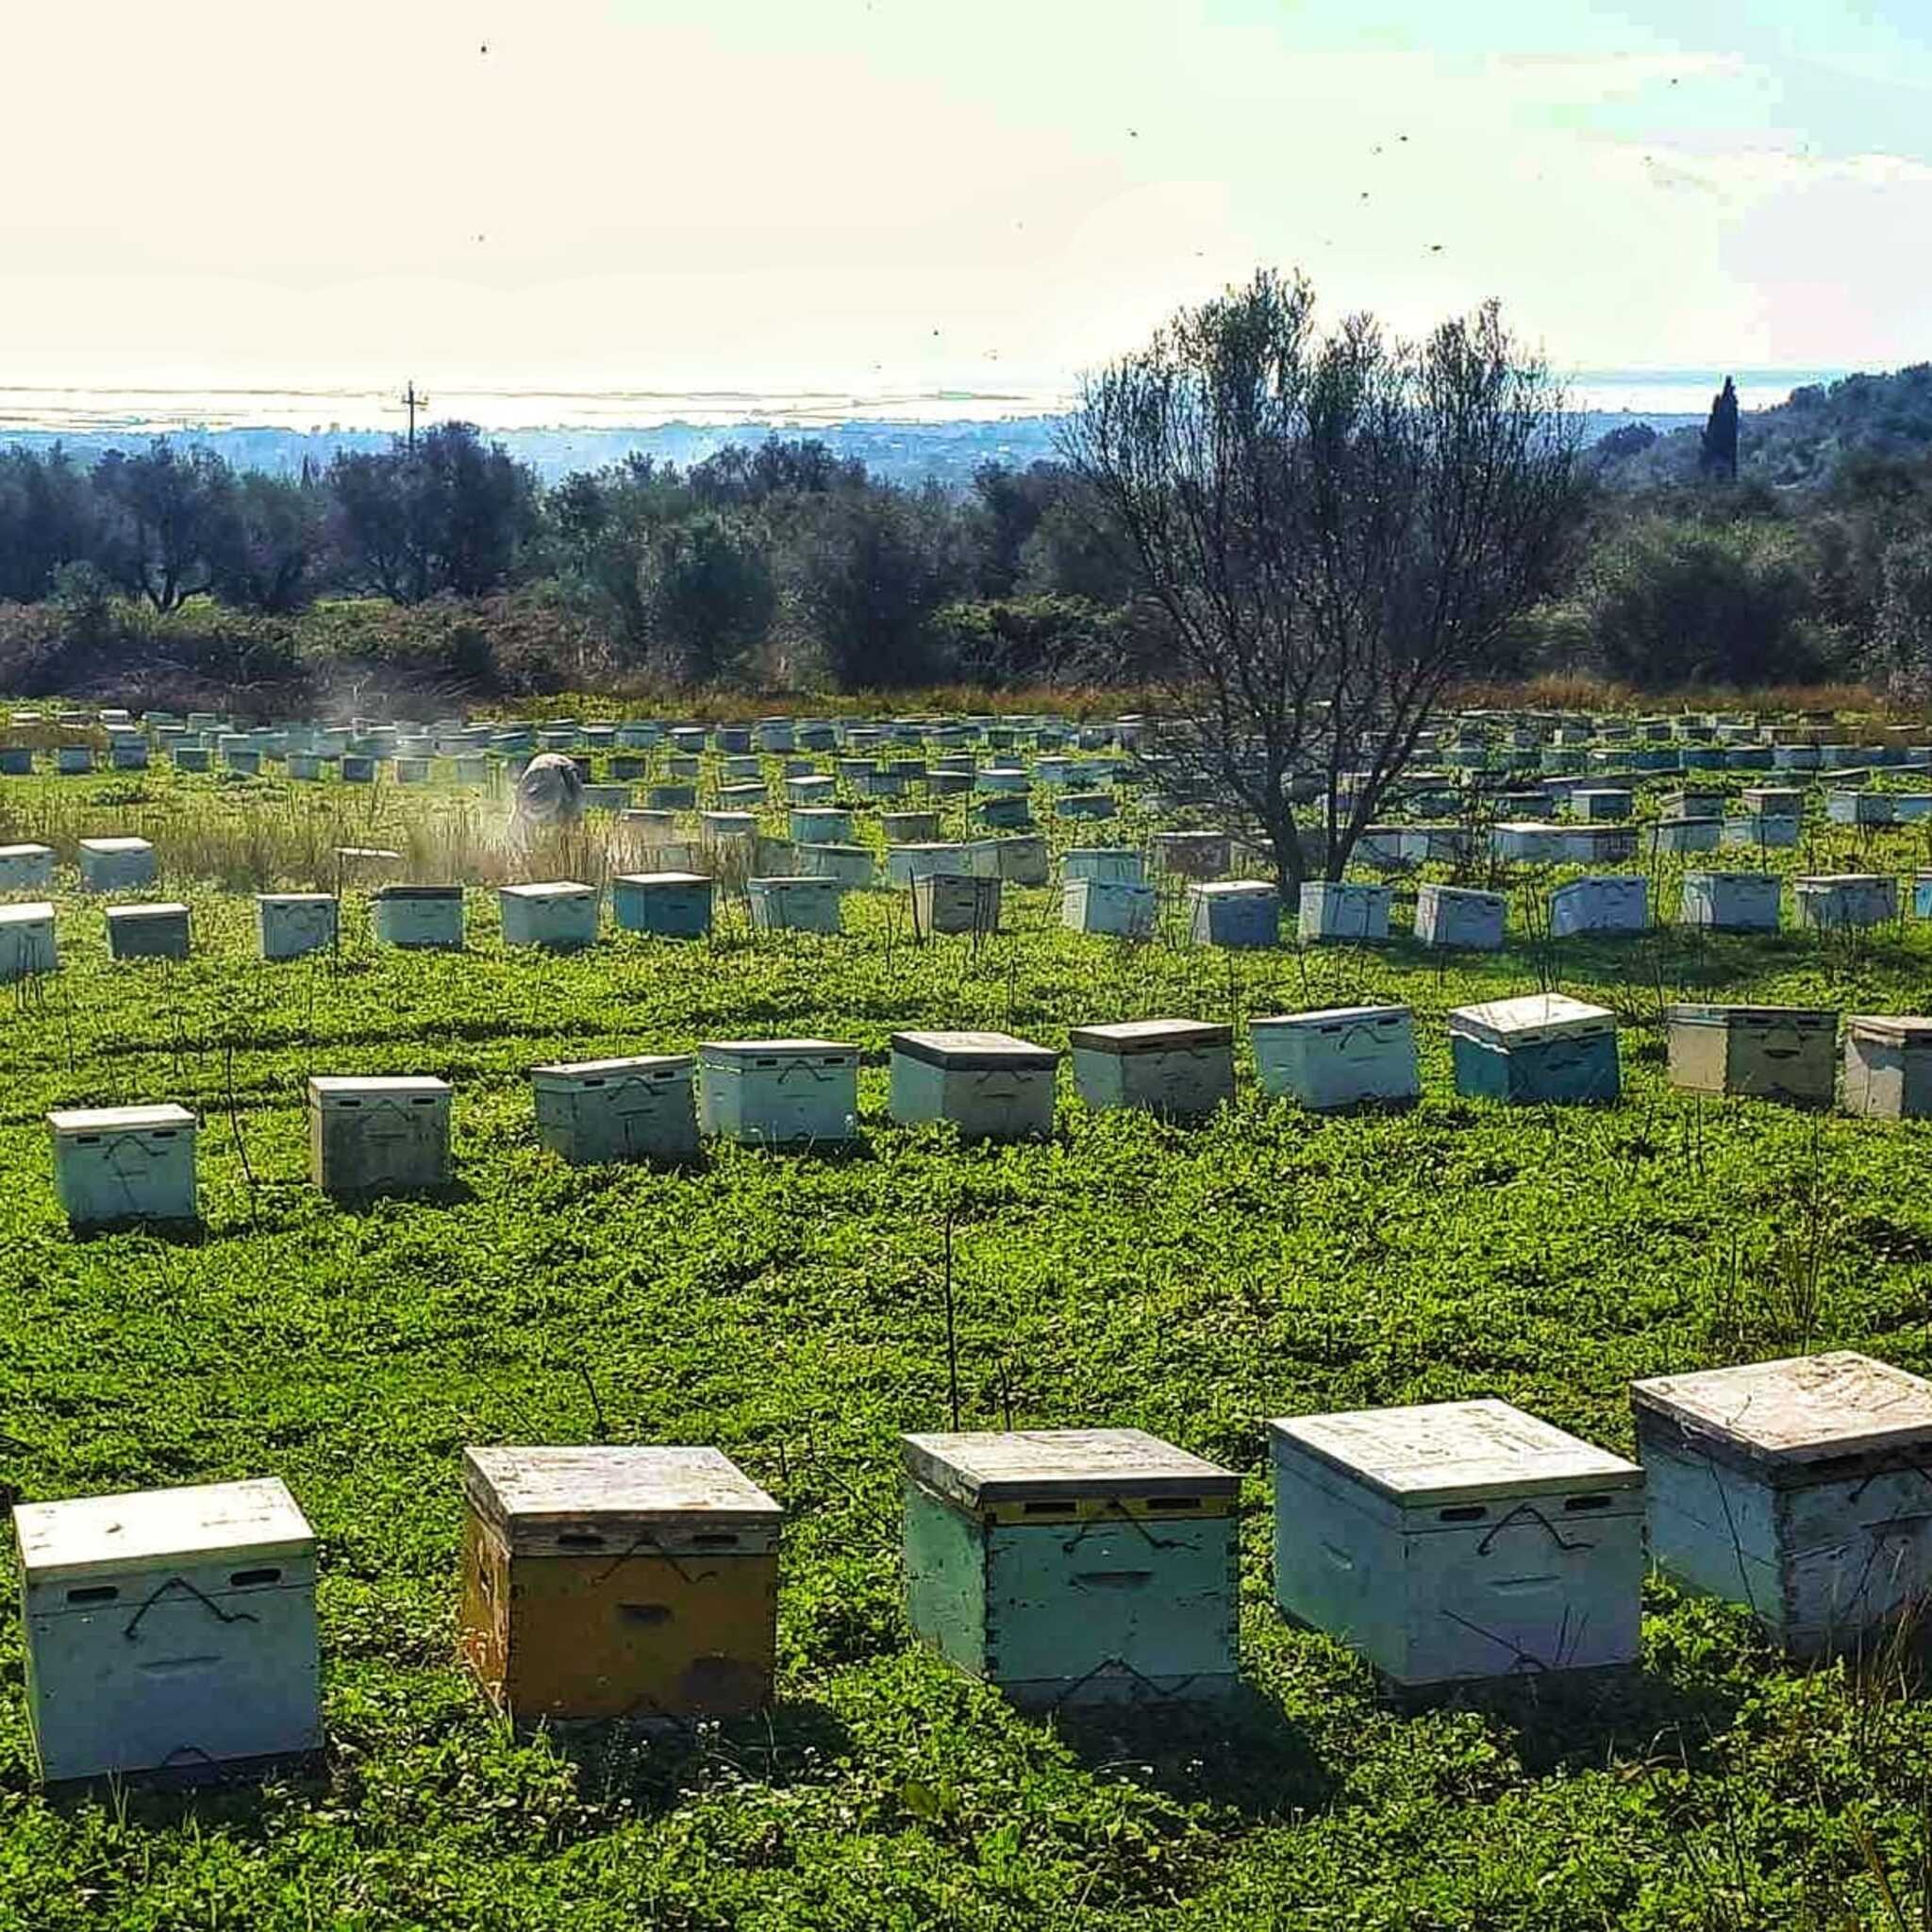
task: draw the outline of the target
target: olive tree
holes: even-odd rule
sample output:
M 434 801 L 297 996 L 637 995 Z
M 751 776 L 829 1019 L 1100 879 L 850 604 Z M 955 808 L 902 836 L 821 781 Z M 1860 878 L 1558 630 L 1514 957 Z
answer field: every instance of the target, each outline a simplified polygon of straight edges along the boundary
M 1548 591 L 1586 500 L 1578 441 L 1546 365 L 1512 340 L 1493 305 L 1442 324 L 1419 343 L 1394 341 L 1366 315 L 1321 329 L 1307 281 L 1262 271 L 1248 285 L 1175 316 L 1142 348 L 1089 378 L 1060 444 L 1124 553 L 1145 625 L 1159 704 L 1158 768 L 1270 851 L 1284 891 L 1309 876 L 1339 878 L 1455 684 L 1482 672 L 1518 619 Z

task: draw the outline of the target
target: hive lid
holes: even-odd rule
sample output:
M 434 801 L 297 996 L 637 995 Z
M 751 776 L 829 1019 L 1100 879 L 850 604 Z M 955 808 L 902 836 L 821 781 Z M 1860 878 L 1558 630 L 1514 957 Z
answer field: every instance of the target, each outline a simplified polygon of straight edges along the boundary
M 1642 1483 L 1641 1468 L 1496 1398 L 1273 1420 L 1270 1433 L 1405 1507 L 1593 1488 L 1634 1489 Z
M 1151 1019 L 1072 1028 L 1068 1034 L 1071 1047 L 1121 1056 L 1148 1053 L 1224 1048 L 1231 1046 L 1233 1032 L 1231 1025 L 1183 1019 Z
M 859 1049 L 853 1043 L 808 1038 L 790 1039 L 719 1041 L 700 1042 L 699 1052 L 702 1057 L 740 1058 L 778 1055 L 841 1055 L 857 1058 Z
M 1932 1018 L 1896 1015 L 1853 1015 L 1847 1021 L 1847 1033 L 1916 1051 L 1932 1045 Z
M 785 890 L 802 888 L 819 891 L 837 891 L 841 882 L 829 876 L 818 874 L 794 874 L 752 877 L 747 882 L 749 888 L 768 891 L 773 889 Z
M 52 848 L 39 843 L 16 843 L 0 845 L 0 860 L 7 860 L 29 858 L 53 857 Z
M 51 1111 L 46 1118 L 55 1134 L 68 1135 L 139 1132 L 195 1126 L 197 1117 L 184 1107 L 169 1103 L 97 1108 L 61 1109 Z
M 1932 1452 L 1932 1382 L 1854 1351 L 1834 1352 L 1632 1382 L 1630 1400 L 1640 1423 L 1648 1418 L 1671 1423 L 1720 1457 L 1761 1469 L 1773 1479 L 1801 1479 L 1824 1474 L 1821 1466 L 1845 1459 L 1892 1458 L 1917 1463 Z
M 258 906 L 289 907 L 318 905 L 335 905 L 335 895 L 325 892 L 275 892 L 272 893 L 257 893 Z
M 1854 874 L 1800 875 L 1793 880 L 1794 889 L 1800 891 L 1810 889 L 1832 889 L 1847 887 L 1890 886 L 1893 882 L 1890 874 Z
M 891 1037 L 891 1051 L 931 1065 L 958 1070 L 1022 1069 L 1052 1069 L 1060 1058 L 1056 1052 L 999 1031 L 914 1031 L 894 1032 Z
M 1500 1043 L 1530 1044 L 1561 1038 L 1588 1037 L 1615 1029 L 1614 1016 L 1607 1010 L 1558 993 L 1538 993 L 1451 1009 L 1445 1017 L 1451 1030 Z
M 373 899 L 388 901 L 436 901 L 461 900 L 462 886 L 454 884 L 391 884 L 378 887 L 372 895 Z
M 94 855 L 110 856 L 149 853 L 153 849 L 150 841 L 132 836 L 83 839 L 78 841 L 78 849 Z
M 709 886 L 713 883 L 709 875 L 679 871 L 617 874 L 613 884 L 630 887 Z
M 43 924 L 53 921 L 56 912 L 51 902 L 31 901 L 4 906 L 0 906 L 0 924 Z
M 534 1066 L 530 1069 L 532 1080 L 552 1079 L 575 1082 L 589 1079 L 614 1080 L 690 1070 L 694 1064 L 695 1057 L 690 1054 L 636 1056 L 574 1062 L 549 1063 Z
M 532 900 L 575 899 L 594 896 L 597 890 L 591 886 L 573 881 L 550 881 L 509 885 L 499 888 L 501 894 Z
M 477 1513 L 499 1529 L 516 1553 L 568 1552 L 573 1525 L 591 1525 L 607 1539 L 704 1520 L 735 1528 L 774 1530 L 782 1519 L 781 1507 L 717 1448 L 708 1446 L 607 1445 L 603 1446 L 489 1446 L 465 1448 L 462 1474 L 465 1495 Z
M 1294 1029 L 1323 1031 L 1364 1024 L 1372 1025 L 1407 1021 L 1412 1016 L 1407 1005 L 1368 1005 L 1254 1018 L 1250 1023 L 1251 1029 Z
M 1276 897 L 1276 888 L 1268 882 L 1252 880 L 1240 880 L 1201 883 L 1190 886 L 1190 892 L 1205 897 L 1240 898 Z
M 1838 1010 L 1718 1003 L 1673 1003 L 1664 1008 L 1665 1024 L 1774 1025 L 1786 1025 L 1802 1029 L 1827 1027 L 1836 1032 Z
M 1239 1476 L 1138 1429 L 1105 1428 L 972 1433 L 911 1434 L 900 1438 L 905 1469 L 922 1484 L 969 1509 L 1004 1502 L 1064 1498 L 1129 1496 L 1152 1500 L 1234 1495 L 1239 1489 Z
M 422 1096 L 445 1096 L 453 1092 L 450 1083 L 437 1076 L 309 1076 L 307 1084 L 310 1099 L 320 1101 L 369 1098 L 408 1098 Z
M 315 1547 L 312 1531 L 281 1478 L 269 1478 L 18 1505 L 13 1513 L 23 1574 L 29 1586 L 152 1570 L 166 1564 L 188 1564 L 234 1553 L 256 1557 L 309 1556 Z
M 108 920 L 137 920 L 141 919 L 186 917 L 190 911 L 186 904 L 176 902 L 153 902 L 110 906 L 105 909 Z

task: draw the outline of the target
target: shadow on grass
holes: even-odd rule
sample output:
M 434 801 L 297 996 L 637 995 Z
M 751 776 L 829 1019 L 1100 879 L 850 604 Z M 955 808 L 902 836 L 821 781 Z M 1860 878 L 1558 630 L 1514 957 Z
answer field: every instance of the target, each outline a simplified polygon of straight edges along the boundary
M 436 1187 L 418 1189 L 369 1190 L 328 1193 L 326 1197 L 330 1205 L 342 1214 L 358 1218 L 366 1216 L 392 1202 L 409 1203 L 445 1208 L 462 1206 L 475 1202 L 479 1197 L 475 1190 L 465 1181 L 455 1180 Z

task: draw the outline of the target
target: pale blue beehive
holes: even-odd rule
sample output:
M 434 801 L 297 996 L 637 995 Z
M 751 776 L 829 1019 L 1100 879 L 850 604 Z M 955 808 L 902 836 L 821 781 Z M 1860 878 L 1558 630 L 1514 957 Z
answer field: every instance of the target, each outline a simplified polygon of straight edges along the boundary
M 86 838 L 78 841 L 78 858 L 82 890 L 92 892 L 133 891 L 155 883 L 158 871 L 156 853 L 150 841 L 136 837 Z
M 847 1043 L 810 1039 L 710 1041 L 700 1044 L 700 1123 L 703 1132 L 747 1145 L 794 1147 L 845 1142 L 858 1137 L 858 1048 Z
M 971 855 L 970 866 L 976 875 L 981 873 L 984 853 L 990 848 L 992 856 L 992 871 L 989 874 L 1009 884 L 1033 887 L 1046 885 L 1051 877 L 1047 840 L 1040 834 L 1018 833 L 1002 835 L 989 841 L 974 841 L 968 848 Z
M 1212 879 L 1227 870 L 1230 863 L 1230 837 L 1223 831 L 1166 831 L 1154 834 L 1149 845 L 1155 868 L 1194 880 Z
M 1171 1119 L 1200 1119 L 1235 1096 L 1231 1026 L 1186 1020 L 1155 1019 L 1075 1027 L 1069 1036 L 1076 1091 L 1091 1108 L 1139 1108 Z
M 1238 948 L 1272 948 L 1280 944 L 1280 900 L 1276 888 L 1265 882 L 1245 880 L 1192 884 L 1189 889 L 1190 937 L 1193 943 Z
M 190 908 L 177 901 L 107 907 L 106 927 L 109 958 L 116 960 L 160 958 L 178 960 L 188 958 L 191 949 Z
M 256 895 L 259 954 L 264 960 L 289 959 L 333 947 L 338 935 L 338 902 L 333 895 L 323 893 L 272 893 Z
M 1863 1015 L 1848 1018 L 1843 1058 L 1842 1103 L 1847 1113 L 1890 1119 L 1923 1118 L 1932 1114 L 1932 1019 L 1913 1016 Z
M 1424 883 L 1417 888 L 1414 932 L 1418 942 L 1430 947 L 1497 951 L 1504 943 L 1507 904 L 1503 894 L 1473 889 Z
M 1249 1024 L 1260 1089 L 1271 1097 L 1287 1097 L 1314 1109 L 1339 1108 L 1372 1101 L 1407 1101 L 1420 1095 L 1420 1077 L 1411 1010 L 1405 1005 L 1383 1005 L 1332 1008 L 1255 1019 Z
M 87 746 L 63 745 L 56 749 L 56 772 L 64 775 L 87 774 L 94 769 L 93 750 Z
M 1690 1588 L 1746 1606 L 1786 1649 L 1802 1656 L 1878 1645 L 1888 1629 L 1917 1621 L 1932 1584 L 1932 1519 L 1924 1505 L 1932 1481 L 1932 1383 L 1860 1354 L 1840 1351 L 1634 1382 L 1631 1394 L 1639 1448 L 1648 1482 L 1651 1556 L 1661 1570 Z
M 669 938 L 695 940 L 707 937 L 712 927 L 713 882 L 708 875 L 677 870 L 615 875 L 611 882 L 613 918 L 620 929 Z
M 1649 926 L 1648 880 L 1638 874 L 1603 874 L 1574 880 L 1554 889 L 1549 895 L 1549 932 L 1554 939 L 1587 933 L 1629 934 L 1644 932 Z
M 1890 824 L 1894 820 L 1894 803 L 1891 793 L 1873 791 L 1834 789 L 1826 794 L 1826 817 L 1831 824 L 1860 825 Z
M 1393 895 L 1391 888 L 1352 882 L 1308 881 L 1300 886 L 1298 935 L 1303 943 L 1324 941 L 1375 941 L 1387 940 Z
M 1013 1140 L 1046 1137 L 1052 1132 L 1058 1054 L 1001 1031 L 897 1031 L 891 1037 L 891 1118 L 904 1126 L 946 1120 L 967 1140 Z
M 1555 863 L 1564 851 L 1562 825 L 1540 821 L 1506 821 L 1492 825 L 1491 833 L 1491 851 L 1494 858 L 1526 863 Z
M 311 1181 L 328 1194 L 358 1196 L 420 1191 L 447 1186 L 451 1178 L 450 1143 L 452 1088 L 439 1077 L 405 1076 L 311 1076 L 307 1083 Z
M 874 885 L 875 869 L 874 854 L 870 846 L 841 842 L 799 843 L 794 849 L 794 860 L 800 875 L 831 880 L 847 890 L 868 890 Z
M 1801 842 L 1802 822 L 1798 816 L 1773 816 L 1761 812 L 1726 817 L 1722 844 L 1726 847 L 1759 847 L 1765 849 L 1794 849 Z
M 33 767 L 33 753 L 31 747 L 19 745 L 0 745 L 0 775 L 16 776 L 32 774 Z
M 1693 817 L 1661 817 L 1652 827 L 1652 841 L 1655 851 L 1675 853 L 1712 851 L 1718 849 L 1723 837 L 1724 820 L 1718 815 Z
M 58 962 L 54 907 L 50 902 L 26 902 L 0 906 L 0 983 L 9 983 L 58 971 Z
M 1144 939 L 1154 932 L 1158 899 L 1153 887 L 1119 879 L 1074 877 L 1062 882 L 1062 925 L 1076 932 Z
M 835 875 L 811 874 L 751 878 L 746 885 L 752 923 L 758 930 L 786 930 L 836 935 L 841 929 L 841 896 L 844 887 Z
M 979 824 L 991 829 L 1005 830 L 1024 828 L 1033 823 L 1029 798 L 1021 794 L 997 794 L 985 797 L 974 808 L 974 817 Z
M 699 1145 L 694 1093 L 694 1056 L 657 1055 L 538 1066 L 531 1073 L 539 1142 L 573 1165 L 653 1160 L 677 1161 L 694 1158 Z
M 957 872 L 965 870 L 964 848 L 957 843 L 935 841 L 922 841 L 914 844 L 888 847 L 886 854 L 886 875 L 889 885 L 909 886 L 916 877 L 929 872 Z
M 596 944 L 602 896 L 597 887 L 575 881 L 546 881 L 501 887 L 498 894 L 502 936 L 505 946 L 569 950 L 582 950 Z
M 269 1479 L 16 1506 L 14 1517 L 25 1598 L 28 1707 L 42 1778 L 51 1783 L 118 1774 L 174 1772 L 199 1777 L 223 1765 L 308 1754 L 321 1744 L 314 1539 L 284 1484 Z
M 195 1153 L 196 1119 L 187 1108 L 172 1103 L 116 1108 L 60 1109 L 47 1115 L 52 1140 L 57 1195 L 72 1226 L 84 1227 L 139 1222 L 191 1222 L 198 1219 Z
M 1140 852 L 1128 847 L 1076 846 L 1066 849 L 1061 858 L 1062 880 L 1087 879 L 1139 884 L 1144 882 L 1144 862 Z
M 1799 876 L 1792 883 L 1798 922 L 1802 926 L 1824 931 L 1857 930 L 1888 923 L 1897 915 L 1896 883 L 1890 875 L 1862 874 Z
M 998 877 L 971 874 L 925 873 L 913 880 L 911 891 L 914 931 L 920 935 L 991 934 L 999 929 L 1004 884 Z
M 1061 792 L 1055 808 L 1062 819 L 1092 821 L 1114 819 L 1118 814 L 1118 802 L 1112 793 L 1102 791 L 1069 791 Z
M 851 840 L 853 822 L 850 812 L 839 808 L 800 807 L 791 810 L 789 816 L 789 830 L 792 839 L 801 843 L 845 843 Z
M 693 784 L 682 782 L 658 784 L 647 787 L 644 794 L 646 807 L 653 809 L 673 811 L 692 809 L 695 805 L 696 791 Z
M 377 941 L 403 948 L 460 949 L 464 942 L 464 900 L 461 887 L 452 884 L 396 884 L 380 887 L 371 896 L 372 924 Z
M 788 776 L 783 782 L 788 805 L 801 809 L 828 807 L 836 794 L 837 780 L 830 775 L 812 774 Z
M 1770 873 L 1701 871 L 1685 872 L 1678 916 L 1680 924 L 1717 931 L 1777 931 L 1780 924 L 1781 879 Z
M 51 847 L 38 843 L 22 843 L 0 846 L 0 893 L 48 888 L 53 882 L 55 855 Z
M 1607 1010 L 1558 993 L 1538 993 L 1452 1009 L 1446 1015 L 1457 1094 L 1518 1103 L 1576 1103 L 1615 1101 L 1621 1091 L 1615 1017 Z
M 1643 1554 L 1643 1470 L 1501 1401 L 1490 1399 L 1280 1419 L 1269 1424 L 1274 1475 L 1275 1599 L 1286 1616 L 1349 1643 L 1397 1687 L 1419 1689 L 1462 1680 L 1628 1666 L 1638 1660 Z
M 915 1635 L 961 1668 L 1027 1706 L 1223 1696 L 1238 1685 L 1237 1476 L 1137 1429 L 1072 1429 L 904 1437 L 906 1599 Z

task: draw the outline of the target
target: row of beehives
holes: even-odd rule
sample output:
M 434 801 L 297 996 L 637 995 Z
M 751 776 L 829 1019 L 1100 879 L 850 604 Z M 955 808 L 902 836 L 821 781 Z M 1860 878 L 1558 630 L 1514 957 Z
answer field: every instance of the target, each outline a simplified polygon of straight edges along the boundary
M 1282 1614 L 1353 1646 L 1398 1690 L 1637 1667 L 1645 1558 L 1685 1587 L 1746 1606 L 1793 1655 L 1857 1649 L 1907 1624 L 1932 1586 L 1932 1522 L 1921 1505 L 1932 1470 L 1932 1384 L 1869 1357 L 1840 1353 L 1637 1381 L 1630 1390 L 1641 1461 L 1630 1462 L 1495 1398 L 1273 1420 L 1274 1597 Z M 905 1604 L 915 1637 L 1026 1707 L 1224 1695 L 1239 1684 L 1239 1475 L 1137 1429 L 1107 1428 L 903 1436 Z M 715 1447 L 532 1446 L 466 1449 L 458 1652 L 499 1707 L 520 1722 L 734 1719 L 767 1707 L 774 1691 L 781 1507 Z M 24 1584 L 29 1713 L 42 1776 L 50 1781 L 156 1771 L 197 1774 L 313 1751 L 321 1741 L 315 1539 L 286 1485 L 272 1479 L 16 1505 L 13 1516 Z
M 572 1163 L 692 1158 L 704 1134 L 756 1147 L 835 1147 L 859 1135 L 858 1046 L 810 1039 L 704 1042 L 696 1052 L 547 1064 L 531 1070 L 538 1141 Z M 1445 1017 L 1457 1093 L 1522 1104 L 1610 1102 L 1622 1091 L 1615 1019 L 1607 1010 L 1557 994 L 1535 994 L 1451 1010 Z M 903 1126 L 945 1121 L 969 1140 L 1023 1140 L 1053 1132 L 1060 1053 L 1003 1032 L 907 1030 L 891 1036 L 889 1117 Z M 58 1195 L 75 1225 L 198 1219 L 195 1116 L 173 1105 L 58 1110 L 50 1115 Z M 310 1179 L 337 1195 L 435 1190 L 450 1183 L 451 1086 L 433 1076 L 325 1077 L 308 1080 Z M 1829 1107 L 1837 1086 L 1839 1015 L 1810 1008 L 1686 1004 L 1665 1008 L 1670 1080 L 1685 1090 Z M 1416 1100 L 1422 1089 L 1412 1014 L 1407 1006 L 1365 1006 L 1271 1016 L 1249 1023 L 1262 1092 L 1318 1110 Z M 1076 1026 L 1069 1035 L 1075 1091 L 1091 1108 L 1142 1108 L 1174 1120 L 1201 1119 L 1235 1095 L 1231 1027 L 1177 1018 Z M 1932 1018 L 1854 1016 L 1844 1041 L 1844 1104 L 1854 1113 L 1889 1118 L 1932 1116 Z

